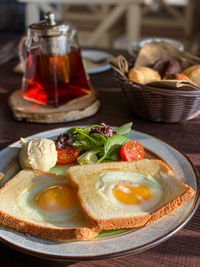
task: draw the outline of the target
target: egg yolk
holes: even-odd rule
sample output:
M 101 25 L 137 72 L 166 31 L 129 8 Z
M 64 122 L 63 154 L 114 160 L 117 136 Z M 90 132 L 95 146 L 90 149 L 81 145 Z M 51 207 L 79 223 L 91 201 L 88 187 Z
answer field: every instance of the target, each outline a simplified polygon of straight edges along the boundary
M 140 204 L 142 199 L 144 200 L 148 200 L 151 196 L 151 194 L 149 190 L 146 186 L 142 185 L 138 185 L 136 186 L 128 184 L 117 184 L 113 189 L 113 194 L 117 200 L 123 203 L 124 204 Z
M 60 186 L 53 186 L 49 188 L 45 189 L 39 193 L 36 197 L 36 202 L 39 207 L 45 210 L 50 211 L 61 211 L 66 209 L 74 203 L 76 199 L 76 193 L 73 189 L 66 186 L 62 186 L 58 185 Z

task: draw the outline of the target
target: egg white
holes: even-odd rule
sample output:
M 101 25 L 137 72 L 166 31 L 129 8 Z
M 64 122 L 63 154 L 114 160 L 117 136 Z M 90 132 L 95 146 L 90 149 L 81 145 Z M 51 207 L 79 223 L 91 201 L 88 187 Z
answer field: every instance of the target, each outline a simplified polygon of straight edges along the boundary
M 68 223 L 72 218 L 78 215 L 78 206 L 76 200 L 75 203 L 65 209 L 61 211 L 48 211 L 41 208 L 37 205 L 36 200 L 35 200 L 38 193 L 47 188 L 53 185 L 51 183 L 50 186 L 45 185 L 47 186 L 42 185 L 38 186 L 31 186 L 25 189 L 17 196 L 16 201 L 18 207 L 23 213 L 27 218 L 31 218 L 33 220 L 37 222 L 62 223 L 66 222 L 67 219 Z M 65 184 L 59 183 L 59 185 L 67 185 Z
M 158 181 L 154 178 L 150 176 L 145 176 L 141 174 L 129 172 L 121 171 L 109 171 L 101 174 L 98 181 L 96 185 L 96 191 L 114 208 L 118 208 L 128 210 L 133 210 L 137 212 L 150 212 L 155 209 L 155 207 L 159 205 L 163 195 L 163 191 L 162 187 Z M 140 204 L 125 204 L 121 202 L 114 196 L 112 191 L 115 186 L 122 182 L 127 182 L 131 183 L 135 186 L 139 186 L 142 185 L 148 188 L 151 194 L 150 199 L 146 200 L 142 199 Z

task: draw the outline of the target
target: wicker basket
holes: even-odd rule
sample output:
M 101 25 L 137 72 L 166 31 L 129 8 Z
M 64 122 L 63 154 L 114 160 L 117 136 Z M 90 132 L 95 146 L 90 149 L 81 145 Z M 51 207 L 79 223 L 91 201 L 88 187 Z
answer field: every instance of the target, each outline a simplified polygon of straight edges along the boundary
M 116 72 L 116 76 L 119 81 L 121 89 L 126 96 L 132 110 L 135 113 L 140 117 L 154 121 L 171 122 L 169 123 L 177 122 L 190 119 L 198 115 L 198 111 L 200 111 L 200 90 L 182 91 L 184 90 L 173 90 L 165 88 L 158 88 L 151 86 L 136 83 L 129 80 L 126 76 L 122 76 L 117 73 Z
M 119 55 L 119 56 L 113 59 L 110 63 L 111 66 L 115 71 L 116 76 L 120 84 L 121 89 L 126 96 L 132 110 L 135 113 L 140 117 L 154 121 L 168 122 L 172 123 L 191 119 L 200 114 L 200 88 L 189 83 L 185 81 L 178 81 L 171 87 L 162 80 L 162 87 L 160 83 L 155 86 L 155 84 L 142 84 L 134 82 L 128 79 L 129 65 L 127 61 L 123 56 Z M 192 60 L 187 60 L 191 63 L 194 58 L 186 53 L 187 57 L 192 58 Z M 195 62 L 200 62 L 200 59 L 195 58 Z M 177 85 L 180 82 L 181 82 L 181 87 Z

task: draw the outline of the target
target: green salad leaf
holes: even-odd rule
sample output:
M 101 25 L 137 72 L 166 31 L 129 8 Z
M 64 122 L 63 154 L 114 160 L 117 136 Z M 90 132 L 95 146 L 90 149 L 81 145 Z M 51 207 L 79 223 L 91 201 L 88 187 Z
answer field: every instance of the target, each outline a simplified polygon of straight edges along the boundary
M 88 147 L 93 148 L 97 146 L 101 146 L 102 144 L 102 140 L 104 136 L 100 135 L 101 134 L 89 134 L 89 129 L 88 127 L 86 128 L 72 128 L 67 131 L 67 132 L 72 134 L 73 136 L 73 141 L 75 146 L 76 144 L 78 147 L 78 143 L 84 143 L 86 146 L 86 143 Z M 104 141 L 105 143 L 105 138 Z M 96 136 L 98 135 L 98 137 Z M 77 144 L 76 143 L 77 141 Z
M 126 135 L 130 133 L 132 127 L 132 123 L 130 122 L 131 123 L 127 123 L 123 125 L 117 129 L 116 130 L 117 134 L 122 135 Z
M 84 153 L 80 155 L 77 159 L 77 161 L 80 165 L 90 163 L 96 163 L 98 160 L 97 153 L 99 153 L 99 149 L 94 150 L 96 149 L 92 150 L 91 150 Z
M 126 142 L 130 140 L 131 139 L 125 136 L 119 135 L 118 134 L 113 136 L 112 136 L 107 139 L 104 145 L 104 155 L 97 161 L 98 163 L 103 161 L 104 159 L 108 158 L 111 153 L 113 154 L 114 153 L 116 154 L 120 149 L 122 145 Z

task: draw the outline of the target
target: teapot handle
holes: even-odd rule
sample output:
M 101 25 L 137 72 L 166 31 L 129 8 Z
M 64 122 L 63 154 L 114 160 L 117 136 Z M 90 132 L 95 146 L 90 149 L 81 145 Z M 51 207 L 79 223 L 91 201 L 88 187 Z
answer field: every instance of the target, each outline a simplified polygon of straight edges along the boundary
M 23 36 L 20 41 L 18 45 L 18 51 L 19 63 L 21 71 L 24 72 L 25 70 L 25 53 L 26 55 L 25 47 L 25 43 L 27 40 L 27 36 Z
M 33 42 L 33 38 L 30 30 L 28 28 L 28 32 L 27 35 L 22 37 L 18 45 L 18 54 L 20 67 L 22 72 L 26 71 L 25 70 L 26 54 L 27 50 L 30 49 L 31 49 L 32 43 Z

